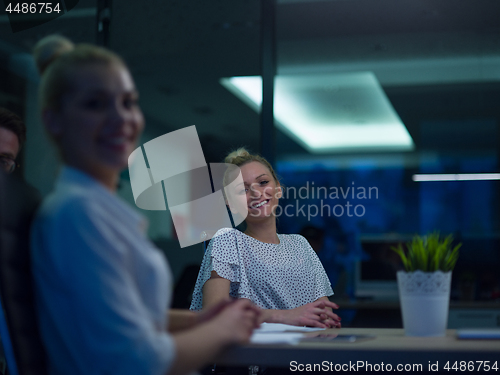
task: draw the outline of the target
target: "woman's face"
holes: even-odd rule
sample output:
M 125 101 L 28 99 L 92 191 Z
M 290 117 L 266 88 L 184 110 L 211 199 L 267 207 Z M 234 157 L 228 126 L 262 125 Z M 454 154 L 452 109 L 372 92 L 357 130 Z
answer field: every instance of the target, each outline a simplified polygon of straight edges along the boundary
M 138 104 L 138 95 L 132 78 L 128 70 L 119 63 L 97 63 L 75 68 L 75 72 L 72 76 L 72 89 L 62 99 L 61 110 L 45 117 L 48 129 L 57 139 L 66 163 L 80 169 L 97 178 L 110 173 L 118 173 L 128 165 L 128 158 L 131 152 L 135 149 L 137 140 L 144 128 L 144 119 Z
M 281 193 L 280 185 L 276 182 L 268 168 L 259 162 L 253 161 L 240 167 L 244 184 L 244 189 L 241 193 L 245 192 L 247 201 L 248 211 L 247 221 L 268 217 L 273 215 L 278 204 Z

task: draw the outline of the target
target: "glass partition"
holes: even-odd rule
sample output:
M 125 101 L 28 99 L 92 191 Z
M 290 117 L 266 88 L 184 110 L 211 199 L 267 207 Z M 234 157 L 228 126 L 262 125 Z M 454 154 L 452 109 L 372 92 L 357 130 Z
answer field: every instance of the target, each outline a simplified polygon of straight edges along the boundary
M 500 218 L 498 210 L 500 197 L 499 134 L 500 115 L 499 46 L 500 28 L 493 15 L 499 11 L 499 5 L 491 2 L 471 3 L 458 10 L 452 1 L 429 3 L 382 1 L 316 1 L 280 0 L 277 7 L 277 38 L 278 70 L 275 100 L 277 170 L 286 189 L 279 225 L 282 232 L 306 234 L 324 264 L 338 297 L 396 298 L 395 271 L 402 266 L 390 248 L 398 243 L 408 241 L 414 235 L 438 231 L 444 235 L 453 234 L 456 241 L 463 243 L 460 257 L 453 275 L 452 299 L 462 301 L 495 301 L 500 297 Z M 294 119 L 279 117 L 279 103 L 284 100 L 294 103 L 287 111 Z M 370 84 L 362 83 L 360 77 L 374 77 Z

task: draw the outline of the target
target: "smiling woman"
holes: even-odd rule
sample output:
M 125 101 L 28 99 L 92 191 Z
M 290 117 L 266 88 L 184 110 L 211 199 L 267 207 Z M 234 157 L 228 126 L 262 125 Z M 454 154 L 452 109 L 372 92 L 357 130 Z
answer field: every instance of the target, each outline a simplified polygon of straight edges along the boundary
M 235 194 L 246 197 L 248 212 L 245 222 L 247 227 L 244 233 L 232 228 L 220 229 L 212 239 L 205 254 L 193 295 L 191 310 L 199 310 L 209 308 L 228 296 L 250 300 L 262 309 L 261 321 L 322 328 L 340 327 L 340 318 L 331 311 L 339 307 L 327 299 L 334 293 L 323 267 L 316 254 L 305 238 L 299 235 L 285 235 L 277 233 L 276 222 L 276 210 L 283 192 L 272 166 L 263 158 L 257 155 L 252 155 L 244 149 L 240 149 L 228 155 L 224 162 L 237 165 L 241 171 L 244 184 L 237 187 Z M 226 181 L 231 176 L 224 176 Z
M 45 200 L 34 221 L 32 231 L 32 266 L 35 282 L 36 304 L 42 339 L 47 352 L 50 373 L 65 374 L 181 374 L 188 373 L 212 361 L 221 350 L 231 344 L 247 342 L 257 322 L 258 311 L 247 301 L 232 303 L 223 301 L 205 314 L 169 310 L 172 277 L 165 258 L 144 235 L 145 220 L 114 195 L 120 171 L 128 165 L 128 157 L 133 150 L 144 126 L 144 119 L 137 101 L 138 96 L 132 76 L 120 57 L 108 50 L 90 45 L 75 45 L 58 35 L 41 40 L 34 53 L 42 74 L 39 96 L 44 125 L 56 144 L 65 164 L 56 184 L 55 191 Z
M 49 134 L 56 142 L 64 162 L 68 165 L 85 172 L 98 180 L 111 190 L 115 190 L 119 172 L 127 166 L 129 154 L 133 151 L 137 139 L 143 130 L 144 122 L 142 112 L 137 104 L 138 96 L 133 80 L 123 60 L 117 55 L 106 50 L 90 45 L 79 45 L 76 49 L 69 40 L 53 36 L 48 38 L 35 49 L 35 55 L 42 77 L 40 88 L 40 104 L 44 123 Z

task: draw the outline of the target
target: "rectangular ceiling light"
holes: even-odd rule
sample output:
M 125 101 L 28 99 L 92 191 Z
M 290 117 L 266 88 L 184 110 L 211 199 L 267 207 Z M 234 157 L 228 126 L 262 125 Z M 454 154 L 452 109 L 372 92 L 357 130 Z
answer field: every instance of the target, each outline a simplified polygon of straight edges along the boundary
M 312 153 L 353 152 L 396 151 L 409 151 L 414 149 L 414 143 L 406 128 L 392 106 L 372 71 L 355 73 L 276 76 L 275 81 L 274 110 L 275 124 L 286 133 Z M 262 101 L 262 81 L 260 76 L 249 76 L 247 77 L 234 77 L 221 79 L 221 84 L 259 113 Z

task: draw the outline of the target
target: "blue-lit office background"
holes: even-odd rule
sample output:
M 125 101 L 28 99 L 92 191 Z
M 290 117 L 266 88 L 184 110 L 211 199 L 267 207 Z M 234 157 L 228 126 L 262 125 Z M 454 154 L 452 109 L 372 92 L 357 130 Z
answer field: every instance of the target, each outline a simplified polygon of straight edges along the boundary
M 275 166 L 287 191 L 309 186 L 339 189 L 339 198 L 324 200 L 328 205 L 363 205 L 364 215 L 329 215 L 279 217 L 279 230 L 284 233 L 299 233 L 307 226 L 319 229 L 322 237 L 318 251 L 336 291 L 336 298 L 351 299 L 356 296 L 356 263 L 365 260 L 383 261 L 380 254 L 393 261 L 389 246 L 435 230 L 452 235 L 464 244 L 453 278 L 453 300 L 493 303 L 500 299 L 500 232 L 499 203 L 500 181 L 414 182 L 413 174 L 432 173 L 499 173 L 500 123 L 500 4 L 497 0 L 469 1 L 445 0 L 423 3 L 410 0 L 387 0 L 313 1 L 283 0 L 277 2 L 277 75 L 372 71 L 414 141 L 415 150 L 405 152 L 351 152 L 312 154 L 280 129 L 276 129 Z M 120 0 L 113 3 L 109 45 L 124 57 L 130 66 L 141 95 L 141 104 L 147 124 L 141 143 L 171 131 L 196 124 L 207 162 L 220 162 L 230 150 L 240 146 L 259 152 L 260 123 L 259 114 L 219 84 L 222 77 L 260 75 L 260 6 L 258 1 L 235 0 L 178 2 Z M 28 126 L 28 141 L 21 156 L 19 174 L 45 195 L 50 191 L 60 164 L 41 126 L 36 102 L 37 74 L 30 62 L 31 48 L 38 39 L 52 33 L 62 33 L 76 42 L 96 42 L 96 1 L 81 0 L 71 13 L 33 29 L 13 33 L 5 16 L 0 19 L 0 104 L 22 115 Z M 187 267 L 199 265 L 203 252 L 201 246 L 179 250 L 168 211 L 140 211 L 150 219 L 149 235 L 168 255 L 177 282 Z M 378 197 L 362 198 L 342 197 L 340 190 L 350 187 L 377 188 Z M 123 173 L 119 194 L 133 204 L 127 173 Z M 300 205 L 318 204 L 318 197 L 300 200 Z M 281 205 L 297 204 L 288 196 Z

